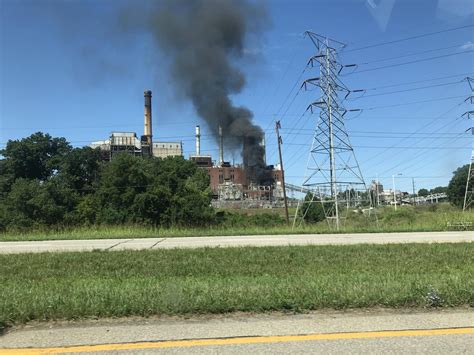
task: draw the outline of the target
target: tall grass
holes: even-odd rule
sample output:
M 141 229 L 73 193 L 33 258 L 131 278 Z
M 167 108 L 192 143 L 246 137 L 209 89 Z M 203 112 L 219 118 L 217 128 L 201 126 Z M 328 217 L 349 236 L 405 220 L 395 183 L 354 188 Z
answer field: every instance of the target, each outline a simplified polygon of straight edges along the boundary
M 325 308 L 394 307 L 418 307 L 474 305 L 473 243 L 459 244 L 328 246 L 243 248 L 207 248 L 191 250 L 172 250 L 0 255 L 0 324 L 22 323 L 33 320 L 68 319 L 88 317 L 102 317 L 138 315 L 209 313 L 240 311 L 259 312 L 277 310 L 299 311 Z

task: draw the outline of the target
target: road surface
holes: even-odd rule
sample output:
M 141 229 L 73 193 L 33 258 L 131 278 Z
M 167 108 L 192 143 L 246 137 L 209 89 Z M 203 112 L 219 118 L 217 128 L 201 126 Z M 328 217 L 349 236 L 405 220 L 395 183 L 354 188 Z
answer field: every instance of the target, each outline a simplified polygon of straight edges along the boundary
M 63 251 L 121 250 L 161 249 L 182 248 L 257 246 L 317 245 L 379 244 L 402 243 L 441 243 L 474 242 L 474 231 L 460 231 L 458 232 L 422 232 L 400 233 L 368 233 L 346 234 L 314 234 L 229 236 L 201 237 L 161 238 L 117 239 L 69 240 L 10 242 L 0 242 L 0 253 L 21 253 Z
M 17 354 L 70 353 L 115 353 L 206 354 L 238 354 L 245 353 L 272 354 L 279 353 L 354 354 L 396 353 L 405 354 L 421 353 L 438 354 L 471 354 L 474 347 L 474 312 L 471 308 L 458 310 L 422 312 L 377 310 L 342 312 L 315 312 L 299 315 L 286 315 L 280 314 L 262 315 L 204 316 L 187 319 L 167 318 L 163 319 L 152 318 L 148 319 L 138 318 L 62 323 L 46 323 L 14 329 L 0 338 L 0 354 Z

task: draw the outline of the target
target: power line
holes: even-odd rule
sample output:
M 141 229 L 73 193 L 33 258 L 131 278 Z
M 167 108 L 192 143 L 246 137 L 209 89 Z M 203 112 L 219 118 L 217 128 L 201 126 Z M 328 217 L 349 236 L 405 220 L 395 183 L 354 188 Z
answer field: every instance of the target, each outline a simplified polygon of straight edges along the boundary
M 425 154 L 430 152 L 432 148 L 428 147 L 422 150 L 425 150 L 410 159 L 409 162 L 413 164 L 409 165 L 409 167 L 410 167 L 416 164 L 412 163 Z M 384 173 L 404 165 L 408 163 L 407 161 L 403 161 L 388 169 L 381 173 Z M 435 132 L 439 131 L 445 128 L 449 123 L 446 125 L 444 125 L 438 128 Z M 427 138 L 422 138 L 418 140 L 420 141 L 425 139 L 429 139 L 431 137 L 425 137 Z M 455 138 L 451 141 L 453 142 L 458 141 L 459 138 Z M 448 141 L 443 145 L 447 145 L 452 143 Z M 447 150 L 451 147 L 446 147 Z M 465 147 L 461 148 L 459 149 L 465 149 Z M 459 124 L 462 121 L 458 121 Z
M 424 100 L 398 104 L 380 106 L 376 106 L 362 109 L 363 110 L 373 110 L 385 108 L 395 107 L 408 105 L 431 102 L 442 101 L 454 99 L 464 98 L 467 96 L 465 95 L 460 95 L 458 96 L 442 97 L 440 98 Z
M 426 86 L 407 89 L 399 90 L 388 92 L 374 94 L 368 95 L 362 95 L 362 96 L 351 99 L 348 100 L 353 101 L 370 97 L 382 96 L 400 93 L 415 91 L 425 89 L 431 88 L 438 87 L 453 85 L 462 83 L 462 81 L 455 81 L 457 82 L 452 82 L 440 84 L 435 84 Z
M 423 147 L 417 146 L 375 146 L 357 145 L 353 145 L 354 148 L 365 149 L 383 149 L 388 148 L 393 149 L 404 149 L 402 150 L 411 149 L 415 150 L 434 149 L 440 149 L 455 150 L 464 149 L 467 147 L 463 146 L 457 147 L 458 146 L 453 147 L 453 146 L 448 147 L 442 146 L 428 146 L 430 147 L 422 146 Z M 305 143 L 286 143 L 286 145 L 299 146 L 305 146 L 303 147 L 311 146 L 311 144 Z
M 443 33 L 474 27 L 474 24 L 469 24 L 471 25 L 467 25 L 448 29 L 432 32 L 416 35 L 403 38 L 395 40 L 384 42 L 379 43 L 351 49 L 342 52 L 343 54 L 351 52 L 356 51 L 387 45 L 415 39 L 431 36 Z
M 463 54 L 466 54 L 474 52 L 474 50 L 469 50 L 461 52 L 460 52 L 443 55 L 425 58 L 399 63 L 388 65 L 383 66 L 374 68 L 370 68 L 361 70 L 356 70 L 347 74 L 341 75 L 342 76 L 346 76 L 372 71 L 384 69 L 396 67 L 404 65 L 412 64 L 417 63 L 434 60 L 447 57 L 455 56 Z
M 387 88 L 401 86 L 415 84 L 426 82 L 452 78 L 457 77 L 465 77 L 474 74 L 474 72 L 467 72 L 469 73 L 465 73 L 459 74 L 446 76 L 434 78 L 415 81 L 406 82 L 402 83 L 386 85 L 372 88 L 366 89 L 366 91 L 373 90 L 375 90 Z
M 263 97 L 265 94 L 261 97 L 260 101 L 262 104 L 266 103 L 263 113 L 265 113 L 270 105 L 269 101 L 268 103 L 268 98 L 271 98 L 275 96 L 279 90 L 284 78 L 286 77 L 288 73 L 290 68 L 293 64 L 297 56 L 297 51 L 295 50 L 290 60 L 289 60 L 285 69 L 285 71 L 278 81 L 278 83 L 272 87 L 276 88 L 273 91 L 273 95 L 267 95 L 264 101 Z M 293 90 L 293 87 L 288 95 L 289 96 Z M 297 82 L 300 81 L 298 77 Z M 306 68 L 302 71 L 306 70 Z
M 412 135 L 419 132 L 428 127 L 433 123 L 441 119 L 442 117 L 451 112 L 461 105 L 462 105 L 462 103 L 458 103 L 446 111 L 439 115 L 433 119 L 428 123 L 424 125 L 415 131 L 410 134 Z M 374 159 L 378 157 L 386 151 L 387 149 L 384 151 L 380 152 L 374 156 L 367 160 L 365 160 L 365 163 Z M 390 149 L 396 146 L 397 145 L 392 145 Z M 402 141 L 406 139 L 404 138 L 403 137 Z M 449 121 L 448 124 L 452 124 Z
M 403 176 L 403 175 L 396 178 L 401 179 L 410 179 L 414 178 L 419 179 L 444 179 L 452 177 L 452 175 L 436 176 L 424 176 L 420 175 L 416 176 Z M 393 177 L 391 176 L 381 176 L 377 175 L 375 176 L 369 176 L 366 178 L 373 179 L 378 179 L 376 178 L 383 179 L 388 179 Z M 302 175 L 286 175 L 286 177 L 297 178 L 303 178 L 306 176 Z
M 433 133 L 429 132 L 416 132 L 418 131 L 413 132 L 409 132 L 405 131 L 401 132 L 397 132 L 377 131 L 368 131 L 350 130 L 351 136 L 353 133 L 372 134 L 383 134 L 387 133 L 394 134 L 403 134 L 401 135 L 408 134 L 431 135 Z M 450 133 L 446 132 L 448 133 L 436 133 L 439 135 L 443 135 L 441 134 L 448 135 L 459 135 L 459 133 Z M 297 131 L 307 131 L 312 132 L 313 130 L 305 128 L 300 128 L 302 129 L 297 129 Z M 286 130 L 288 128 L 282 128 L 282 130 Z
M 371 61 L 362 63 L 358 65 L 367 65 L 371 64 L 376 63 L 393 60 L 403 58 L 414 56 L 421 54 L 434 52 L 444 50 L 455 48 L 462 48 L 463 44 L 458 44 L 456 45 L 455 45 L 433 49 L 426 50 L 414 52 L 405 55 L 401 55 L 390 57 L 385 58 Z

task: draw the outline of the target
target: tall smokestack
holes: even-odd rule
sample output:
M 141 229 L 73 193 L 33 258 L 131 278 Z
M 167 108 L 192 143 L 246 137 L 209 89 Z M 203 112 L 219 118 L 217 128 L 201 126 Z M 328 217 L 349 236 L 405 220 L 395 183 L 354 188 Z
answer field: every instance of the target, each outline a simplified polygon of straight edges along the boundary
M 221 126 L 220 125 L 218 130 L 219 136 L 219 165 L 222 165 L 224 161 L 223 141 L 223 131 Z
M 261 146 L 263 149 L 263 161 L 265 166 L 267 165 L 266 158 L 266 148 L 265 133 L 263 133 L 261 144 Z
M 200 156 L 200 126 L 198 125 L 196 125 L 196 156 Z
M 150 146 L 151 148 L 152 142 L 152 111 L 151 104 L 152 92 L 151 90 L 148 90 L 144 91 L 144 135 L 146 138 L 147 142 Z

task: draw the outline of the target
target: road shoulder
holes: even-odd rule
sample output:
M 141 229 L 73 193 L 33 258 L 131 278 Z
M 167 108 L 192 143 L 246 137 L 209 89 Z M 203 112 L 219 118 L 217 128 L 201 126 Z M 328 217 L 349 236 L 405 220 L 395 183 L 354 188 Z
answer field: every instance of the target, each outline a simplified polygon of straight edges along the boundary
M 460 328 L 474 328 L 474 308 L 458 308 L 438 310 L 416 309 L 394 310 L 379 309 L 338 311 L 318 311 L 301 314 L 270 313 L 266 314 L 230 314 L 217 316 L 173 317 L 130 318 L 51 322 L 45 323 L 37 322 L 13 328 L 0 338 L 0 348 L 45 347 L 54 347 L 103 344 L 149 342 L 190 339 L 214 339 L 219 338 L 294 335 L 385 331 Z

